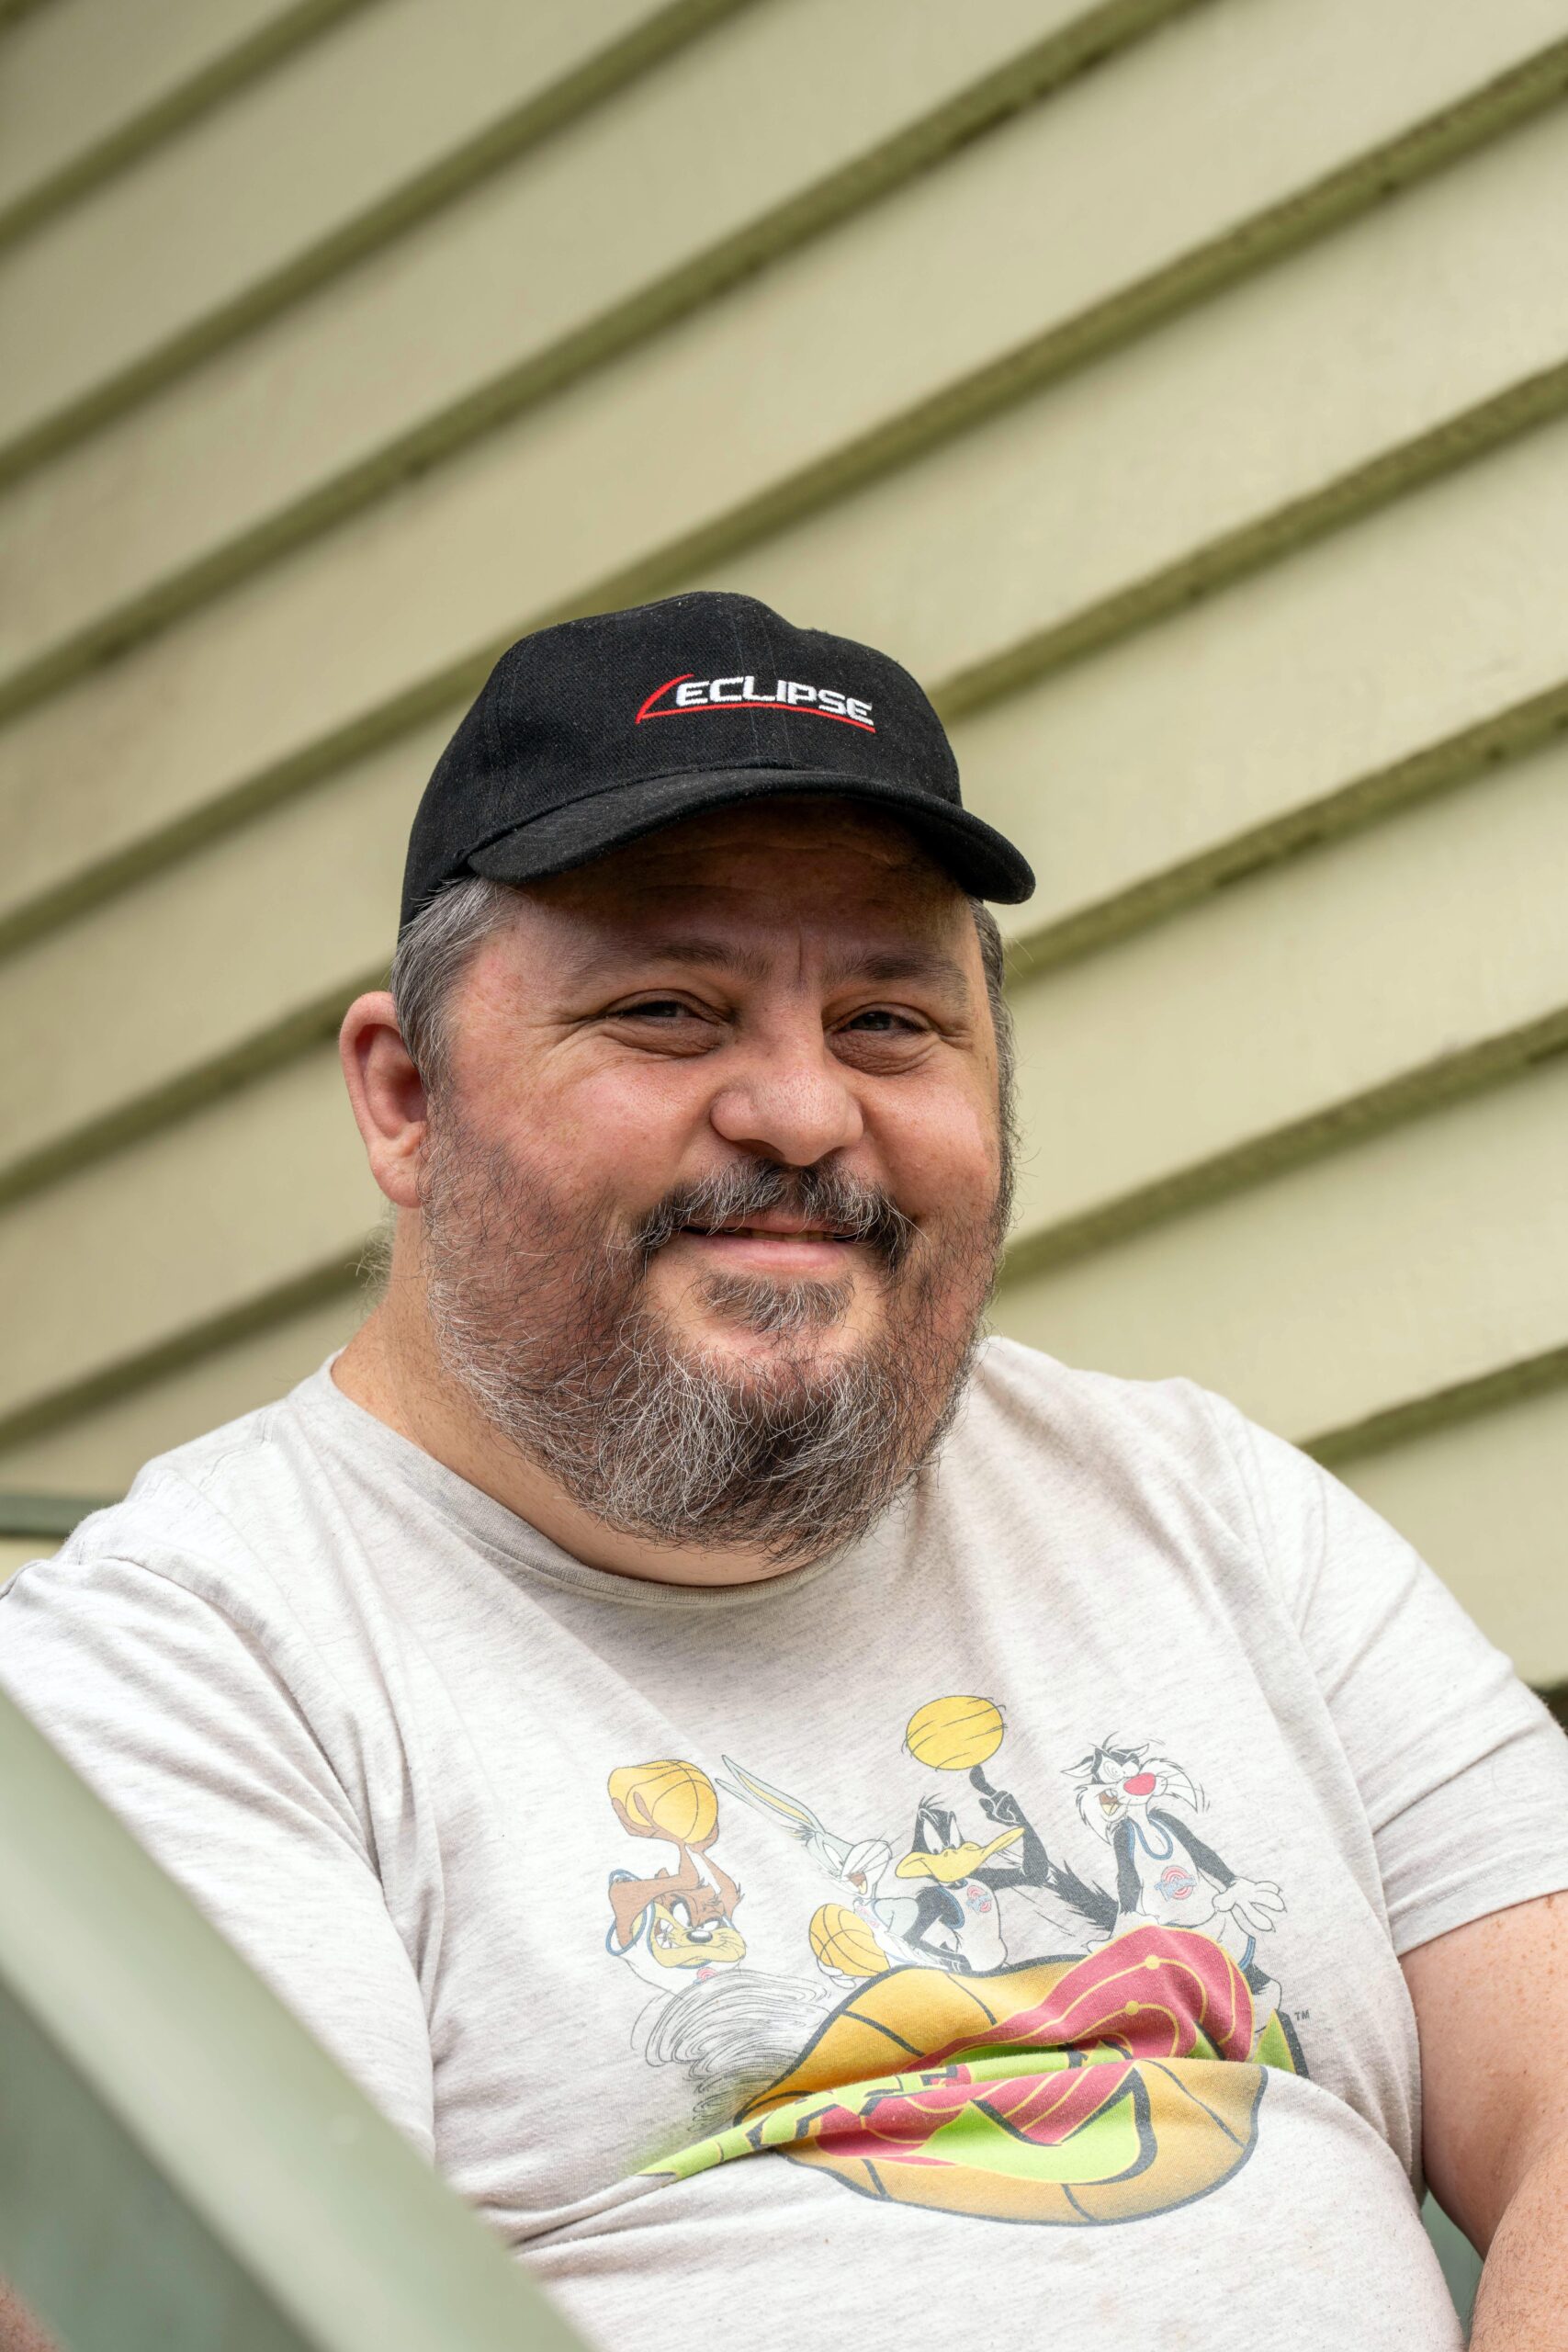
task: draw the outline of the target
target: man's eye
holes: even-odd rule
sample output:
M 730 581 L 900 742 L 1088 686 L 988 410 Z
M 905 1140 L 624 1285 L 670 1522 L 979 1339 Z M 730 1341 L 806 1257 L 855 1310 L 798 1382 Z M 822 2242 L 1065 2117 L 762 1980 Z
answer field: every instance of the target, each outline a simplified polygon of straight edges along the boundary
M 667 1023 L 684 1018 L 696 1018 L 693 1009 L 676 999 L 647 1001 L 616 1009 L 614 1017 L 621 1019 L 644 1020 Z
M 886 1008 L 869 1008 L 852 1018 L 844 1026 L 849 1031 L 879 1035 L 917 1035 L 920 1034 L 919 1026 L 913 1019 Z

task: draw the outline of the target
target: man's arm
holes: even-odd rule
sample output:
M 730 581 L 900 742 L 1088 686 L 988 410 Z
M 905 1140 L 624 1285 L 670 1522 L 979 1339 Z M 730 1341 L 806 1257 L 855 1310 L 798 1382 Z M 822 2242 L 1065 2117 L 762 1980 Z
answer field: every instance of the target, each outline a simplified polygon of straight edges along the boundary
M 1486 2256 L 1472 2334 L 1472 2352 L 1568 2352 L 1568 1894 L 1545 1896 L 1485 1917 L 1406 1953 L 1403 1962 L 1418 2024 L 1422 2057 L 1425 2169 L 1438 2201 Z
M 69 1547 L 54 1560 L 24 1568 L 0 1597 L 0 1688 L 7 1690 L 60 1752 L 390 2119 L 427 2153 L 434 2149 L 434 2066 L 423 1986 L 383 1891 L 374 1826 L 349 1792 L 351 1779 L 388 1788 L 394 1807 L 388 1842 L 397 1842 L 401 1758 L 396 1746 L 379 1738 L 373 1712 L 344 1700 L 317 1645 L 299 1638 L 286 1610 L 263 1617 L 268 1588 L 259 1569 L 248 1592 L 236 1578 L 232 1612 L 193 1589 L 201 1564 L 189 1565 L 190 1580 L 115 1555 L 76 1555 Z
M 60 2352 L 54 2340 L 6 2285 L 0 2279 L 0 2352 Z

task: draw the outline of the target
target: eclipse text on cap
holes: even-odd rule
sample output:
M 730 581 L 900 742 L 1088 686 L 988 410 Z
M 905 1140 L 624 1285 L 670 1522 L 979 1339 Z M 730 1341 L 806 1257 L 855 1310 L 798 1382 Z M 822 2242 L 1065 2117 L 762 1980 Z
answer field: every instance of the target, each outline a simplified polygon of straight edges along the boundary
M 874 733 L 871 703 L 840 691 L 782 678 L 775 681 L 772 692 L 758 693 L 755 674 L 700 679 L 690 673 L 680 673 L 657 688 L 638 707 L 635 723 L 639 725 L 649 719 L 742 707 L 792 710 L 833 719 Z

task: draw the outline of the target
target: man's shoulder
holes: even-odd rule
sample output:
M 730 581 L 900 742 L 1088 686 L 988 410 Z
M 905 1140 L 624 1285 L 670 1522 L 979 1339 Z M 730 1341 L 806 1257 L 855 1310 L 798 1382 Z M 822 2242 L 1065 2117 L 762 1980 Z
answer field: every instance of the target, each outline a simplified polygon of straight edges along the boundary
M 276 1540 L 299 1524 L 303 1490 L 298 1444 L 300 1397 L 310 1385 L 302 1387 L 152 1458 L 141 1467 L 123 1498 L 86 1514 L 48 1565 L 51 1582 L 63 1587 L 88 1582 L 98 1565 L 107 1563 L 214 1598 L 254 1584 L 259 1564 L 288 1557 L 289 1546 Z
M 1221 1544 L 1226 1558 L 1253 1558 L 1260 1540 L 1252 1442 L 1259 1433 L 1234 1405 L 1188 1376 L 1140 1379 L 1077 1367 L 1007 1338 L 991 1337 L 981 1351 L 964 1406 L 939 1464 L 939 1476 L 959 1510 L 998 1510 L 1014 1524 L 1077 1524 L 1085 1511 L 1095 1513 L 1101 1536 L 1117 1518 L 1145 1530 L 1163 1521 Z
M 1195 1381 L 1183 1375 L 1143 1380 L 1071 1365 L 1012 1339 L 992 1334 L 980 1350 L 963 1425 L 972 1441 L 983 1444 L 1009 1442 L 1069 1454 L 1129 1453 L 1188 1462 L 1196 1467 L 1212 1466 L 1226 1458 L 1222 1417 L 1235 1413 Z

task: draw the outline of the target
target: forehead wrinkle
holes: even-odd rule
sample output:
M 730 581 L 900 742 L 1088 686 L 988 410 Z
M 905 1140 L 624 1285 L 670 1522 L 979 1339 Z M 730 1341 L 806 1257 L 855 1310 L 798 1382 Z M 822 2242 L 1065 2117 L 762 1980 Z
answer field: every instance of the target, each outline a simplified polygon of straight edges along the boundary
M 671 963 L 731 973 L 761 985 L 776 968 L 776 957 L 764 947 L 705 933 L 682 932 L 667 938 L 617 938 L 604 948 L 588 948 L 570 961 L 578 968 L 601 963 Z M 908 980 L 929 982 L 967 1000 L 969 980 L 960 962 L 943 950 L 916 942 L 881 947 L 850 947 L 828 956 L 822 976 L 829 987 L 855 981 L 889 984 Z
M 855 950 L 829 958 L 825 975 L 830 985 L 852 980 L 891 983 L 902 980 L 930 981 L 966 998 L 968 991 L 967 975 L 956 958 L 934 947 L 909 944 L 882 949 Z
M 582 972 L 605 964 L 675 963 L 735 973 L 759 983 L 768 978 L 773 960 L 764 949 L 702 934 L 682 933 L 667 938 L 616 935 L 607 942 L 588 945 L 565 959 L 575 972 Z

